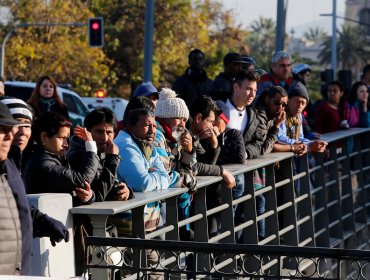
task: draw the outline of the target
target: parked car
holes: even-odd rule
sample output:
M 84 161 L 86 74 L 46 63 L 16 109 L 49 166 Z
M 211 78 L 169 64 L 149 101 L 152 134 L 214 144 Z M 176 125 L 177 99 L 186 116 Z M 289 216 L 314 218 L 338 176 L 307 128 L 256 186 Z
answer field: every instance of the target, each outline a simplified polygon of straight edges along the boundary
M 74 125 L 78 124 L 82 125 L 85 117 L 89 112 L 89 110 L 81 99 L 79 95 L 73 91 L 61 87 L 57 87 L 57 91 L 59 95 L 67 107 L 70 119 L 72 120 Z M 27 101 L 30 97 L 37 83 L 28 82 L 12 81 L 7 81 L 4 83 L 5 87 L 5 95 L 15 97 Z
M 85 97 L 81 97 L 82 101 L 86 104 L 90 111 L 97 107 L 107 107 L 111 109 L 115 114 L 118 120 L 122 120 L 123 118 L 124 112 L 128 103 L 128 101 L 122 98 L 105 98 Z

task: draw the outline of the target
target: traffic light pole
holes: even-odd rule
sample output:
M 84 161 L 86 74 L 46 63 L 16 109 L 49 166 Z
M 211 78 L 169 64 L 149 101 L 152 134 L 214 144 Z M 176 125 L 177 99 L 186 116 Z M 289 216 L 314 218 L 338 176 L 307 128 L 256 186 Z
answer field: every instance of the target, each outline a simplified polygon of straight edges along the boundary
M 146 82 L 152 81 L 152 71 L 153 49 L 153 36 L 154 14 L 154 0 L 146 0 L 145 22 L 145 30 L 144 51 L 144 73 L 143 81 Z
M 16 29 L 23 28 L 31 27 L 50 26 L 68 26 L 79 27 L 86 26 L 86 23 L 76 23 L 78 22 L 70 23 L 53 23 L 42 22 L 38 23 L 24 23 L 15 25 L 14 28 L 9 31 L 4 38 L 2 43 L 1 56 L 1 70 L 0 75 L 5 79 L 4 75 L 5 55 L 5 46 L 7 41 L 12 34 Z

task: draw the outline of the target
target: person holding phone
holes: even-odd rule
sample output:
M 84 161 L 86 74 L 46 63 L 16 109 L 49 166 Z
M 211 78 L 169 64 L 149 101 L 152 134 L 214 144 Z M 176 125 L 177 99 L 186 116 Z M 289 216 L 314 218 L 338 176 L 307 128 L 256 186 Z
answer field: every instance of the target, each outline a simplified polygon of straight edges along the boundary
M 35 120 L 33 127 L 33 131 L 37 145 L 37 149 L 34 155 L 30 157 L 26 164 L 24 174 L 24 179 L 26 187 L 28 193 L 70 193 L 73 197 L 73 205 L 89 204 L 95 201 L 95 195 L 90 185 L 94 178 L 98 168 L 99 160 L 97 153 L 97 147 L 95 141 L 93 141 L 91 134 L 87 129 L 77 126 L 74 131 L 74 134 L 85 142 L 86 153 L 80 170 L 75 170 L 70 167 L 65 157 L 66 152 L 69 146 L 68 142 L 70 135 L 71 121 L 60 114 L 55 112 L 49 112 Z

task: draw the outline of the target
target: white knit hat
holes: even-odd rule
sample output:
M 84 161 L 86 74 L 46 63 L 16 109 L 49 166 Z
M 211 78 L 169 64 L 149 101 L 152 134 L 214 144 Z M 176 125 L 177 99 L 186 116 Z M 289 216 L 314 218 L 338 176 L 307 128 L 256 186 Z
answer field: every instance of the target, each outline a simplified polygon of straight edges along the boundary
M 155 114 L 157 117 L 164 118 L 184 118 L 188 119 L 189 117 L 189 111 L 183 99 L 179 98 L 176 97 L 176 92 L 168 88 L 163 88 L 159 93 L 159 99 L 156 104 Z

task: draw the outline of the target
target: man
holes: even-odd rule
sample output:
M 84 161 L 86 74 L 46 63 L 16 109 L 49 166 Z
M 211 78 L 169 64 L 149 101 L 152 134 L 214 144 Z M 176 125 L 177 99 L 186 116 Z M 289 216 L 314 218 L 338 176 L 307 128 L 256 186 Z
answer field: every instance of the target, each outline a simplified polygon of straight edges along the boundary
M 157 128 L 156 139 L 156 148 L 167 171 L 171 179 L 170 183 L 170 187 L 187 187 L 192 192 L 196 187 L 196 180 L 192 173 L 192 168 L 196 162 L 196 153 L 193 147 L 192 137 L 185 127 L 186 122 L 189 118 L 189 111 L 185 103 L 181 98 L 177 98 L 175 92 L 168 88 L 163 88 L 160 94 L 155 111 Z M 177 200 L 178 205 L 179 221 L 189 217 L 189 210 L 191 199 L 191 194 L 186 193 L 179 196 Z M 187 225 L 185 229 L 180 231 L 180 236 L 182 240 L 189 240 L 190 236 L 190 225 Z
M 149 98 L 155 105 L 159 97 L 158 92 L 158 91 L 153 85 L 151 82 L 145 82 L 136 88 L 132 95 L 132 97 L 145 96 Z
M 251 106 L 256 96 L 257 82 L 259 78 L 255 72 L 247 71 L 241 71 L 236 75 L 233 87 L 233 93 L 226 103 L 230 110 L 230 120 L 228 124 L 229 128 L 237 129 L 242 133 L 246 149 L 246 158 L 249 159 L 260 156 L 261 146 L 264 141 L 266 131 L 261 128 L 255 109 Z
M 124 160 L 121 161 L 118 168 L 118 178 L 120 182 L 124 182 L 136 192 L 145 192 L 159 190 L 168 188 L 170 179 L 166 170 L 156 150 L 152 148 L 153 141 L 155 140 L 156 126 L 154 114 L 146 109 L 134 109 L 129 113 L 127 123 L 127 128 L 119 132 L 114 142 L 119 148 L 119 153 Z M 156 228 L 160 221 L 160 204 L 157 202 L 146 205 L 144 210 L 145 218 L 145 229 L 147 232 L 152 231 Z
M 188 67 L 183 75 L 174 81 L 173 89 L 185 102 L 188 107 L 191 107 L 193 103 L 197 98 L 198 96 L 203 95 L 210 96 L 213 81 L 208 78 L 207 74 L 204 69 L 205 61 L 205 56 L 203 52 L 198 49 L 194 49 L 189 53 L 188 58 L 188 62 L 190 67 Z
M 242 64 L 242 70 L 251 71 L 255 71 L 256 69 L 256 63 L 255 59 L 251 56 L 246 55 L 242 55 L 242 60 L 246 63 Z
M 221 149 L 218 143 L 217 136 L 213 127 L 217 115 L 220 113 L 215 102 L 210 97 L 202 96 L 197 100 L 192 108 L 190 108 L 190 113 L 193 120 L 190 126 L 190 130 L 193 136 L 193 145 L 197 154 L 197 162 L 194 169 L 196 170 L 197 175 L 210 176 L 222 176 L 223 180 L 223 184 L 226 188 L 233 189 L 236 185 L 236 181 L 234 176 L 220 165 L 216 164 Z M 219 203 L 220 198 L 221 184 L 216 184 L 207 188 L 207 208 L 210 209 Z M 219 232 L 219 225 L 213 217 L 209 217 L 209 224 L 208 222 L 210 236 L 216 236 Z
M 117 120 L 113 112 L 106 107 L 98 107 L 92 111 L 85 117 L 84 124 L 85 128 L 91 133 L 93 139 L 97 145 L 99 161 L 99 166 L 96 174 L 91 184 L 91 187 L 96 196 L 96 201 L 115 200 L 127 200 L 129 196 L 129 190 L 125 184 L 121 183 L 117 185 L 117 188 L 113 189 L 115 185 L 117 170 L 120 160 L 118 146 L 113 142 L 114 136 L 114 132 Z M 72 169 L 79 170 L 80 167 L 86 152 L 84 141 L 74 135 L 70 140 L 70 147 L 67 153 L 67 158 Z
M 233 80 L 235 76 L 238 72 L 242 70 L 242 65 L 247 63 L 242 59 L 240 54 L 233 52 L 229 52 L 231 53 L 226 54 L 223 60 L 224 72 L 221 72 L 215 79 L 212 88 L 212 99 L 217 100 L 221 100 L 225 102 L 232 94 L 233 88 Z
M 305 64 L 296 64 L 292 69 L 293 79 L 302 83 L 307 87 L 309 82 L 310 82 L 310 75 L 312 71 L 311 67 L 309 65 Z
M 0 243 L 2 243 L 0 253 L 0 260 L 7 262 L 7 266 L 0 265 L 0 274 L 14 274 L 31 275 L 31 243 L 33 235 L 38 237 L 49 236 L 54 247 L 56 242 L 60 242 L 63 238 L 66 242 L 69 240 L 68 231 L 62 223 L 40 212 L 36 209 L 28 205 L 24 186 L 19 171 L 12 160 L 7 158 L 11 146 L 13 142 L 14 136 L 18 131 L 18 126 L 24 126 L 23 122 L 14 119 L 11 112 L 3 102 L 0 102 L 0 141 L 1 181 L 0 183 L 3 190 L 1 198 L 2 214 L 3 219 L 0 219 L 1 237 Z M 13 107 L 13 113 L 20 112 Z M 15 99 L 15 104 L 22 100 Z M 4 198 L 8 201 L 4 204 Z M 23 101 L 20 104 L 26 105 Z M 9 216 L 9 211 L 13 213 Z
M 258 84 L 257 97 L 265 90 L 275 85 L 278 85 L 282 87 L 287 91 L 292 83 L 292 78 L 290 77 L 291 71 L 292 59 L 290 55 L 286 52 L 282 51 L 278 51 L 272 56 L 271 63 L 271 68 L 269 73 L 262 75 Z
M 285 109 L 287 105 L 288 101 L 288 97 L 287 93 L 284 88 L 279 86 L 275 86 L 263 92 L 262 92 L 257 101 L 256 106 L 256 111 L 259 118 L 260 123 L 264 128 L 267 131 L 265 139 L 261 147 L 261 155 L 263 155 L 271 152 L 273 148 L 273 144 L 277 141 L 277 136 L 279 131 L 279 127 L 285 119 Z
M 278 142 L 274 144 L 274 151 L 279 152 L 292 152 L 299 156 L 309 151 L 312 152 L 324 152 L 327 143 L 325 141 L 317 140 L 312 141 L 304 137 L 302 125 L 302 113 L 309 100 L 308 92 L 305 87 L 301 82 L 296 82 L 290 89 L 288 93 L 289 100 L 287 106 L 286 120 L 279 126 Z
M 67 241 L 69 240 L 68 231 L 62 223 L 41 212 L 33 206 L 29 207 L 25 193 L 25 189 L 20 174 L 23 164 L 28 159 L 24 155 L 27 146 L 31 136 L 31 127 L 33 119 L 33 111 L 31 107 L 22 100 L 10 97 L 4 96 L 0 98 L 0 103 L 5 104 L 8 108 L 14 119 L 20 122 L 14 135 L 11 147 L 8 155 L 8 159 L 5 163 L 8 175 L 8 182 L 12 190 L 14 196 L 16 200 L 21 222 L 22 240 L 22 267 L 21 274 L 28 275 L 31 273 L 31 265 L 29 259 L 31 255 L 31 241 L 29 237 L 31 235 L 39 237 L 48 236 L 55 247 L 55 242 L 59 242 L 64 239 Z
M 311 101 L 308 101 L 308 102 L 303 112 L 303 122 L 302 120 L 304 134 L 306 138 L 311 139 L 316 139 L 321 138 L 319 134 L 312 131 L 315 129 L 316 117 L 316 113 L 314 107 L 314 106 Z M 299 81 L 307 88 L 310 81 L 310 77 L 312 70 L 310 66 L 306 64 L 296 64 L 292 69 L 293 78 L 294 82 Z

